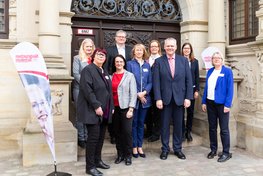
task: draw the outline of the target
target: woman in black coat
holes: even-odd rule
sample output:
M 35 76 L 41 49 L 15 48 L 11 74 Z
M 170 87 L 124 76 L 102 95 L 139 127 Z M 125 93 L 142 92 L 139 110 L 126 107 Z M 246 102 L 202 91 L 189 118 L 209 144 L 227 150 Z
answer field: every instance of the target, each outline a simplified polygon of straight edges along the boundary
M 96 168 L 108 169 L 111 167 L 104 163 L 101 158 L 101 154 L 106 128 L 107 123 L 111 120 L 113 109 L 112 89 L 111 82 L 109 75 L 106 70 L 104 70 L 102 66 L 106 60 L 106 52 L 104 49 L 96 48 L 92 56 L 92 63 L 84 68 L 81 73 L 80 86 L 80 90 L 78 100 L 78 110 L 77 108 L 78 116 L 78 121 L 85 124 L 89 135 L 87 139 L 86 154 L 86 173 L 95 176 L 99 176 L 104 175 Z

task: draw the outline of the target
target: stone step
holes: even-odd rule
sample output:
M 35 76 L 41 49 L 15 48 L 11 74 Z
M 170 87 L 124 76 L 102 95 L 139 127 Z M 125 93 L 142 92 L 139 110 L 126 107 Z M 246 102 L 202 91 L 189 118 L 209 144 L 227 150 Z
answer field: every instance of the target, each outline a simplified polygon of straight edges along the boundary
M 152 151 L 160 152 L 161 150 L 161 140 L 159 140 L 155 142 L 148 142 L 147 139 L 144 139 L 144 141 L 143 148 L 145 152 Z M 111 144 L 108 136 L 107 135 L 104 141 L 104 144 L 102 152 L 104 154 L 116 154 L 116 149 L 115 144 Z M 192 134 L 193 139 L 194 140 L 190 142 L 184 141 L 183 144 L 183 148 L 189 147 L 192 146 L 198 146 L 202 145 L 202 137 L 199 136 L 195 134 Z M 85 149 L 78 147 L 78 156 L 85 156 Z M 172 134 L 170 137 L 170 147 L 172 150 Z

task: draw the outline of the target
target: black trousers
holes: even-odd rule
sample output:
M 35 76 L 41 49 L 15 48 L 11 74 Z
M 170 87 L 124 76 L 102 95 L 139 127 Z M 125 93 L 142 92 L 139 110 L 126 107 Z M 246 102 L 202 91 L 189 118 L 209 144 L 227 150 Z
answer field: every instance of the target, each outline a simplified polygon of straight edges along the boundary
M 133 118 L 127 118 L 126 115 L 128 111 L 128 107 L 127 109 L 119 109 L 121 108 L 117 106 L 117 108 L 115 105 L 115 108 L 113 116 L 113 123 L 114 131 L 116 139 L 116 147 L 118 156 L 121 156 L 126 158 L 131 157 L 132 153 L 132 126 Z
M 195 99 L 193 99 L 192 101 L 191 99 L 191 103 L 190 107 L 186 108 L 187 115 L 186 118 L 186 124 L 185 121 L 185 109 L 183 109 L 183 125 L 182 127 L 183 131 L 182 131 L 183 133 L 182 134 L 184 135 L 186 130 L 186 132 L 190 132 L 192 131 L 193 117 L 194 113 Z
M 89 135 L 87 139 L 86 152 L 86 169 L 88 170 L 92 168 L 96 167 L 96 163 L 100 161 L 101 159 L 101 153 L 103 145 L 105 134 L 107 124 L 106 120 L 103 120 L 103 122 L 98 124 L 86 124 L 87 130 Z
M 181 151 L 182 147 L 182 126 L 183 110 L 184 108 L 185 107 L 176 105 L 176 104 L 173 99 L 172 99 L 170 103 L 168 105 L 164 105 L 163 109 L 161 112 L 161 133 L 162 151 L 165 152 L 169 152 L 170 150 L 169 144 L 170 130 L 170 121 L 172 118 L 173 128 L 173 148 L 174 152 L 178 152 Z
M 210 145 L 211 151 L 217 151 L 218 147 L 217 136 L 217 131 L 218 121 L 219 123 L 221 140 L 223 148 L 223 154 L 229 154 L 230 146 L 230 141 L 229 122 L 229 111 L 228 113 L 224 113 L 224 105 L 222 104 L 218 104 L 211 100 L 208 100 L 207 98 L 207 108 L 209 127 L 209 131 Z
M 154 100 L 154 102 L 151 107 L 150 107 L 148 112 L 147 114 L 146 121 L 146 125 L 147 133 L 151 136 L 153 136 L 160 137 L 161 125 L 161 110 L 160 110 L 156 107 L 156 103 Z
M 113 125 L 114 124 L 110 123 L 108 125 L 108 130 L 110 137 L 111 138 L 115 138 L 115 134 Z

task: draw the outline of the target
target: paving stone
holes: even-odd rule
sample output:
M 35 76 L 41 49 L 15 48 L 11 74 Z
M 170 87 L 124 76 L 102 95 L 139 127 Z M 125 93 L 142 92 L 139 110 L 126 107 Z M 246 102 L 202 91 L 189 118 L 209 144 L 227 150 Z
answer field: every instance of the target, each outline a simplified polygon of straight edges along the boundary
M 143 149 L 146 154 L 146 158 L 132 158 L 132 166 L 126 166 L 124 162 L 117 164 L 113 163 L 116 157 L 116 152 L 115 145 L 110 144 L 106 139 L 103 150 L 108 151 L 103 153 L 103 159 L 106 163 L 110 164 L 111 168 L 106 170 L 99 169 L 106 176 L 164 176 L 162 175 L 169 176 L 219 176 L 263 176 L 263 159 L 243 150 L 235 148 L 231 149 L 234 157 L 224 163 L 217 163 L 217 156 L 213 159 L 207 159 L 206 157 L 210 150 L 210 149 L 199 145 L 195 146 L 188 145 L 182 149 L 185 154 L 187 159 L 183 160 L 178 159 L 171 151 L 166 161 L 159 159 L 160 152 L 160 148 L 153 145 L 149 144 Z M 54 171 L 54 168 L 52 164 L 48 165 L 41 165 L 29 167 L 22 167 L 22 159 L 16 156 L 6 158 L 0 158 L 0 176 L 44 176 Z M 58 171 L 70 173 L 74 176 L 81 176 L 85 175 L 85 156 L 80 155 L 77 162 L 58 163 L 57 167 Z M 155 143 L 160 147 L 160 141 Z

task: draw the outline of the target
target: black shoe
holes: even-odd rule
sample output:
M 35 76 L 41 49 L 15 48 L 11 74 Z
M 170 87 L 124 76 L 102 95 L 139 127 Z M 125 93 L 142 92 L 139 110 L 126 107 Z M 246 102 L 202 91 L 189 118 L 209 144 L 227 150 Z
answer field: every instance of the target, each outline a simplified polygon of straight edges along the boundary
M 97 168 L 92 168 L 88 170 L 86 170 L 87 175 L 88 174 L 94 176 L 103 176 L 103 173 L 96 169 Z
M 221 157 L 223 154 L 223 152 L 219 152 L 218 155 L 218 157 Z
M 110 140 L 111 145 L 112 144 L 116 144 L 116 138 L 115 137 L 111 137 Z
M 148 142 L 154 142 L 159 140 L 159 136 L 151 135 L 153 136 L 151 136 L 148 138 Z
M 127 157 L 125 160 L 125 165 L 127 165 L 128 166 L 132 164 L 132 160 L 131 157 Z
M 78 140 L 78 146 L 84 149 L 86 148 L 86 141 L 84 141 Z
M 232 159 L 232 154 L 230 153 L 228 154 L 224 154 L 219 157 L 217 161 L 220 162 L 224 162 L 230 159 L 231 157 Z
M 160 156 L 160 159 L 165 160 L 167 159 L 169 153 L 167 152 L 165 152 L 163 151 Z
M 180 152 L 174 152 L 175 155 L 180 159 L 186 159 L 186 156 L 182 153 L 184 152 L 178 151 Z
M 114 163 L 117 164 L 121 163 L 124 159 L 122 156 L 118 156 L 115 161 Z
M 186 134 L 186 138 L 188 142 L 193 141 L 193 139 L 191 135 L 191 132 L 187 132 Z
M 207 156 L 208 159 L 213 159 L 217 154 L 217 152 L 215 151 L 211 151 Z
M 134 158 L 138 158 L 139 156 L 138 152 L 137 154 L 132 153 L 132 155 Z
M 105 169 L 109 169 L 110 167 L 110 166 L 106 164 L 101 160 L 100 161 L 96 163 L 96 167 L 98 168 Z
M 145 153 L 138 153 L 140 157 L 145 158 L 146 158 L 146 157 Z
M 185 136 L 183 134 L 182 138 L 182 142 L 186 141 L 185 140 Z

